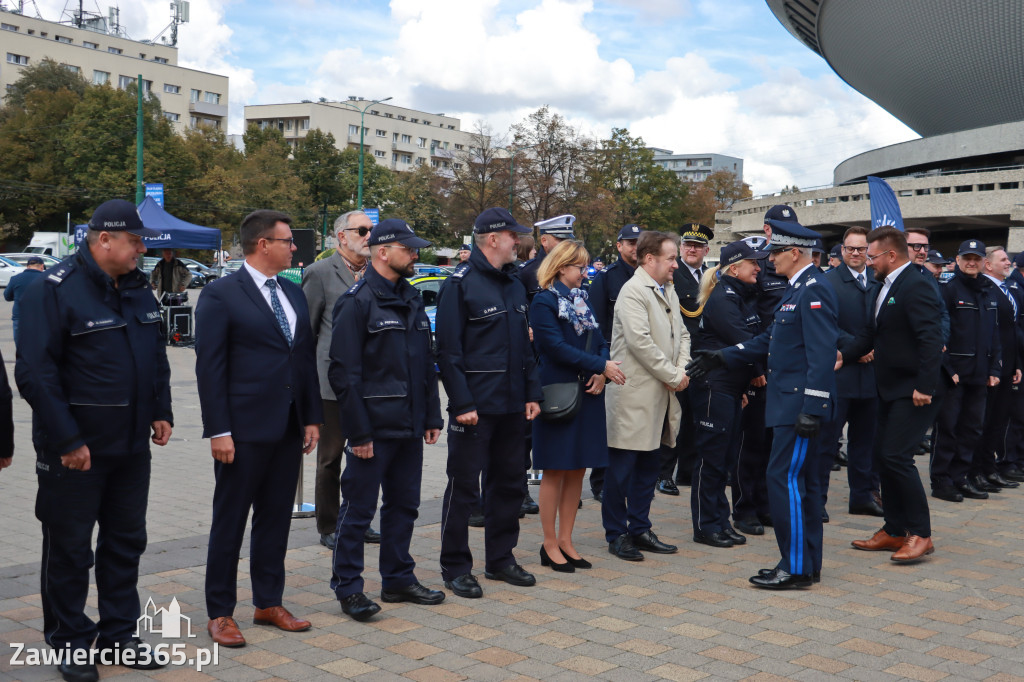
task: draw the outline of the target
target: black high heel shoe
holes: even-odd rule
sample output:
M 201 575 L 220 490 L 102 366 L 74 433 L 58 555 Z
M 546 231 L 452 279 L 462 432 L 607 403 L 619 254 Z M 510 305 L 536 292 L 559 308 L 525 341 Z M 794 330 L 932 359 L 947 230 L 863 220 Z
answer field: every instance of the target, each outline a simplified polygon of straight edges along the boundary
M 575 559 L 563 553 L 563 555 L 571 566 L 575 568 L 582 569 L 588 569 L 592 568 L 592 563 L 582 558 Z
M 540 555 L 541 565 L 545 567 L 550 566 L 554 571 L 558 572 L 571 573 L 575 571 L 574 565 L 569 561 L 562 563 L 557 563 L 551 560 L 543 546 L 540 548 Z

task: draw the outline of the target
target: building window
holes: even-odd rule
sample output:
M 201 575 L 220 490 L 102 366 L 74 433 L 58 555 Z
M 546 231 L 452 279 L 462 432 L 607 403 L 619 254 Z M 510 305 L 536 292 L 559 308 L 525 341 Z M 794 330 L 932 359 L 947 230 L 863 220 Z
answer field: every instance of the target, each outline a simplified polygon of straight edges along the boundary
M 310 119 L 308 118 L 303 118 L 305 119 L 301 119 L 301 129 L 304 130 L 308 130 L 310 126 Z
M 117 54 L 119 55 L 123 53 L 122 49 L 115 47 L 110 46 L 112 47 L 108 47 L 108 52 L 113 54 Z
M 134 77 L 121 75 L 119 77 L 118 89 L 126 89 L 137 80 Z
M 411 155 L 405 154 L 404 153 L 401 157 L 401 161 L 404 163 L 408 164 L 412 162 L 412 158 Z
M 109 83 L 110 73 L 103 71 L 97 70 L 93 70 L 93 84 L 98 85 L 103 85 Z
M 379 110 L 371 110 L 371 112 L 369 112 L 373 115 L 380 115 L 380 114 Z
M 163 113 L 165 117 L 170 121 L 175 122 L 179 121 L 180 117 L 179 114 L 165 111 Z
M 393 153 L 392 156 L 392 161 L 393 163 L 397 163 L 398 159 L 398 155 L 397 153 Z
M 426 142 L 427 142 L 426 138 L 420 137 L 418 138 L 417 139 L 417 146 L 420 148 L 425 148 L 426 146 Z
M 453 125 L 449 125 L 446 127 L 450 130 L 455 130 L 455 126 Z
M 168 63 L 168 59 L 167 59 L 163 57 L 156 56 L 153 61 L 157 63 L 166 64 Z
M 199 102 L 200 100 L 201 91 L 197 89 L 191 89 L 190 96 L 190 102 Z
M 462 164 L 458 162 L 454 162 L 456 163 L 453 163 L 453 168 L 456 170 L 461 170 L 462 168 Z
M 20 29 L 18 26 L 6 23 L 0 23 L 0 29 L 10 31 L 16 32 Z
M 416 166 L 422 166 L 424 163 L 424 158 L 422 157 L 417 157 L 415 163 Z
M 56 34 L 55 39 L 56 41 L 67 44 L 71 44 L 73 42 L 71 38 L 63 36 L 57 35 Z
M 440 165 L 438 161 L 436 160 L 432 160 L 431 163 L 431 167 L 436 168 L 440 167 Z
M 431 125 L 431 122 L 428 120 L 423 120 L 423 124 L 426 125 Z
M 403 134 L 401 137 L 401 141 L 402 143 L 411 144 L 411 136 L 407 134 Z
M 411 117 L 410 122 L 415 123 L 419 123 L 419 119 L 417 118 L 412 118 Z
M 204 92 L 204 101 L 207 103 L 216 104 L 220 104 L 220 94 L 208 91 Z
M 142 80 L 142 90 L 144 94 L 149 94 L 151 90 L 152 86 L 152 81 L 148 80 Z
M 386 130 L 378 129 L 376 131 L 376 137 L 385 138 L 387 137 L 387 133 Z
M 375 150 L 374 153 L 375 157 L 380 158 L 386 158 L 386 152 L 381 150 Z
M 387 112 L 383 115 L 387 118 L 393 118 L 393 114 Z
M 454 145 L 454 149 L 460 151 L 464 148 L 462 144 L 457 143 Z
M 292 121 L 293 120 L 289 119 L 285 121 L 285 130 L 290 131 L 292 130 Z
M 190 116 L 190 126 L 191 128 L 195 128 L 199 125 L 199 121 L 198 117 L 194 116 Z M 261 130 L 263 128 L 262 124 L 261 126 Z
M 349 126 L 348 135 L 351 136 L 355 136 L 359 134 L 359 126 L 350 124 Z
M 404 115 L 400 115 L 396 118 L 398 118 L 398 120 L 406 120 L 406 118 Z
M 70 72 L 76 74 L 80 74 L 81 69 L 78 66 L 66 64 L 61 65 Z
M 7 62 L 18 65 L 28 65 L 30 59 L 26 56 L 12 53 L 7 53 Z
M 89 49 L 97 50 L 99 46 L 97 43 L 87 41 L 83 41 L 82 46 Z
M 164 92 L 172 94 L 180 94 L 180 86 L 171 84 L 164 83 Z
M 398 143 L 399 139 L 399 135 L 397 132 L 392 134 L 392 142 L 394 143 Z

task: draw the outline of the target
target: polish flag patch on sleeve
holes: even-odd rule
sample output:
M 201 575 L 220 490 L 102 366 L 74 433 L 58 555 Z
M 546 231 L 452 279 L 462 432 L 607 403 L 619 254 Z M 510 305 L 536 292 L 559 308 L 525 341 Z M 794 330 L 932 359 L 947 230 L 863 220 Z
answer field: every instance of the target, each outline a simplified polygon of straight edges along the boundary
M 809 305 L 810 309 L 820 309 L 821 307 L 821 302 L 819 301 L 811 301 Z

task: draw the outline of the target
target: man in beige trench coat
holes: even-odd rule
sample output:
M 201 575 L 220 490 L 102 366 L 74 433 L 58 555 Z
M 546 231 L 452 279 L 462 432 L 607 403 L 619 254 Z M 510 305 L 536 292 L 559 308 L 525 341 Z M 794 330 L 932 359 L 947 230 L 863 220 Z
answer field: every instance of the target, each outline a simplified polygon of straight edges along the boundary
M 633 276 L 623 287 L 616 302 L 611 339 L 611 359 L 619 361 L 627 379 L 625 386 L 608 386 L 606 398 L 609 456 L 602 508 L 602 517 L 610 553 L 630 562 L 644 559 L 641 550 L 657 553 L 675 553 L 678 547 L 661 542 L 651 529 L 649 513 L 660 466 L 660 446 L 674 446 L 680 426 L 681 408 L 673 393 L 685 390 L 689 382 L 683 368 L 689 362 L 690 339 L 679 311 L 679 302 L 672 283 L 672 272 L 678 267 L 678 235 L 648 230 L 639 237 L 637 248 L 638 266 Z

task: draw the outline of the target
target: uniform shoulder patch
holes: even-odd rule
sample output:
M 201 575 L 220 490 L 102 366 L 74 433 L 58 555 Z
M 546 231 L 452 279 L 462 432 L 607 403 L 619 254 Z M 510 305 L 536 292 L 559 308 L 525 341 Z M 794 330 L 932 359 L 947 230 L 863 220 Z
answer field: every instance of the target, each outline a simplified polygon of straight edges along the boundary
M 736 295 L 736 292 L 730 287 L 726 285 L 723 285 L 723 289 L 725 294 L 730 295 Z
M 62 263 L 55 267 L 55 269 L 47 275 L 47 279 L 54 282 L 59 285 L 64 281 L 71 272 L 75 269 L 73 263 Z
M 464 277 L 470 270 L 471 266 L 469 262 L 464 262 L 458 266 L 451 276 L 451 278 L 456 279 L 460 279 Z
M 346 291 L 344 295 L 347 296 L 353 295 L 364 285 L 366 281 L 365 279 L 361 279 Z
M 809 286 L 816 284 L 817 282 L 816 278 L 811 278 L 806 281 L 806 285 Z

